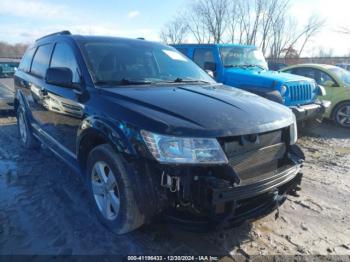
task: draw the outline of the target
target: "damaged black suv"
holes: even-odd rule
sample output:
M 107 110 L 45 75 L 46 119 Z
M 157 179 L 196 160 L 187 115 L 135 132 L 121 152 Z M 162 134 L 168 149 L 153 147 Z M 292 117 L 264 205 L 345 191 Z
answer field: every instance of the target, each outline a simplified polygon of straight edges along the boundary
M 302 151 L 296 146 L 297 132 L 294 114 L 288 108 L 250 93 L 217 83 L 195 64 L 171 47 L 143 40 L 72 35 L 67 30 L 38 39 L 26 52 L 14 77 L 16 90 L 15 105 L 21 142 L 26 149 L 44 145 L 76 171 L 82 175 L 86 183 L 93 208 L 102 223 L 115 233 L 122 234 L 133 230 L 161 214 L 175 221 L 180 221 L 192 227 L 197 223 L 208 226 L 231 223 L 256 218 L 269 213 L 281 204 L 289 192 L 297 190 L 301 180 L 300 170 L 304 157 Z

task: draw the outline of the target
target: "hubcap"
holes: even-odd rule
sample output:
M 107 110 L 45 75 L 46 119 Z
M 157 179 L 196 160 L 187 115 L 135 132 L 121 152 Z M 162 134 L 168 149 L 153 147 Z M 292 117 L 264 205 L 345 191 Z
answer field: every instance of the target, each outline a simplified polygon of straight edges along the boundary
M 115 176 L 110 168 L 107 163 L 101 161 L 97 161 L 94 165 L 91 176 L 92 189 L 94 196 L 95 201 L 101 213 L 106 219 L 110 220 L 114 220 L 118 215 L 119 210 L 120 206 L 120 197 Z
M 23 143 L 26 143 L 27 137 L 27 131 L 25 122 L 23 113 L 20 113 L 19 115 L 18 122 L 19 128 L 21 139 Z
M 349 104 L 341 107 L 337 112 L 336 119 L 339 124 L 346 127 L 350 127 L 350 104 Z

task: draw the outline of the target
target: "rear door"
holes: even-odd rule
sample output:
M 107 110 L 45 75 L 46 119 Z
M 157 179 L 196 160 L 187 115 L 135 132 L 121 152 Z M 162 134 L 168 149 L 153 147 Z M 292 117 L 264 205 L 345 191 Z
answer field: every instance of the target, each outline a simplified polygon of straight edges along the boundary
M 70 87 L 66 87 L 45 83 L 44 92 L 42 103 L 44 106 L 38 117 L 40 121 L 42 129 L 50 142 L 68 156 L 75 159 L 75 146 L 77 131 L 83 116 L 83 105 L 81 102 L 81 95 L 79 91 Z M 80 86 L 80 79 L 78 63 L 72 48 L 68 42 L 57 42 L 54 47 L 49 67 L 61 67 L 68 68 L 72 71 L 73 77 L 72 82 L 78 86 Z
M 45 85 L 45 77 L 46 69 L 48 68 L 52 50 L 54 44 L 45 44 L 37 47 L 33 47 L 28 49 L 25 54 L 22 60 L 18 70 L 15 75 L 15 89 L 19 91 L 20 97 L 24 99 L 23 107 L 24 106 L 30 121 L 35 127 L 39 127 L 43 124 L 40 120 L 40 116 L 45 109 L 43 103 L 43 98 L 44 94 L 43 90 Z

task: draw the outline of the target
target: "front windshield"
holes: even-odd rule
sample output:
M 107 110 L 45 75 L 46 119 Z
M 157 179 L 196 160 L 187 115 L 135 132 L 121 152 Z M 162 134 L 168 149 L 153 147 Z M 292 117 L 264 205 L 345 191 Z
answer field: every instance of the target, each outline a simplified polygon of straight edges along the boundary
M 262 52 L 256 48 L 254 47 L 240 47 L 226 46 L 224 47 L 220 47 L 220 53 L 222 61 L 224 67 L 251 67 L 255 66 L 267 70 L 267 63 Z
M 350 72 L 342 68 L 338 67 L 333 67 L 329 69 L 331 71 L 340 79 L 347 85 L 350 85 Z
M 105 41 L 101 40 L 95 41 L 87 41 L 82 46 L 82 50 L 92 75 L 96 84 L 112 84 L 116 85 L 135 84 L 147 84 L 165 82 L 201 82 L 216 83 L 211 77 L 190 60 L 173 48 L 159 44 L 138 41 L 110 40 Z

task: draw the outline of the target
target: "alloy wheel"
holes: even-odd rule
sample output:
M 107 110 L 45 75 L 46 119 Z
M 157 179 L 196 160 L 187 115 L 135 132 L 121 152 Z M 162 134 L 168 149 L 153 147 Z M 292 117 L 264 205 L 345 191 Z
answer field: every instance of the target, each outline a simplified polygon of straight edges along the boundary
M 350 127 L 350 104 L 346 104 L 339 108 L 336 114 L 336 121 L 342 126 L 346 127 Z
M 91 177 L 92 189 L 94 196 L 95 201 L 101 213 L 106 219 L 111 220 L 115 220 L 118 215 L 120 207 L 120 196 L 115 175 L 114 174 L 108 164 L 102 161 L 97 161 L 93 167 Z

